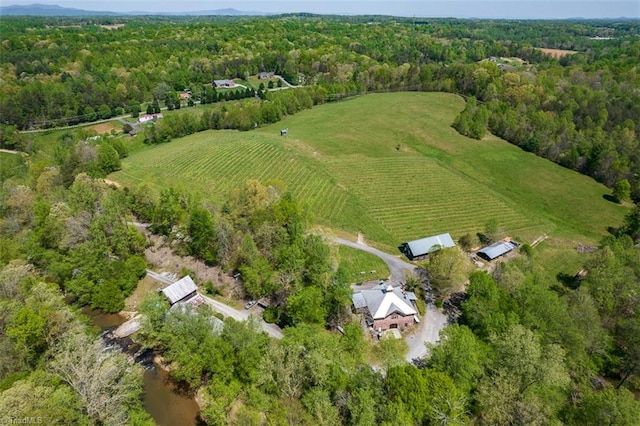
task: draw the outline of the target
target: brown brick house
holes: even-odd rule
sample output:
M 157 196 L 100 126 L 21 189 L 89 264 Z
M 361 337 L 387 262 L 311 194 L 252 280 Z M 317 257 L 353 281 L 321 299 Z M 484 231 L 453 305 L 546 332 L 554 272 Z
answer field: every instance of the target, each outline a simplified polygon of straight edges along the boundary
M 352 300 L 356 310 L 364 314 L 368 319 L 368 323 L 375 331 L 384 331 L 390 329 L 405 329 L 417 322 L 417 313 L 414 307 L 416 297 L 413 292 L 406 292 L 400 287 L 394 287 L 391 285 L 380 284 L 368 290 L 363 290 L 353 294 Z

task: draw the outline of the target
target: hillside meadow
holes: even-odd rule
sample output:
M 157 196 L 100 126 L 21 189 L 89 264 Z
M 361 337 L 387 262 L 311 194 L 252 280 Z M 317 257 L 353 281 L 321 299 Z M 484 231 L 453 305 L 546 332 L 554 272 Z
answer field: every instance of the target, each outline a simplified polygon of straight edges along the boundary
M 528 242 L 545 233 L 564 244 L 593 243 L 606 233 L 606 227 L 620 223 L 627 209 L 603 198 L 611 190 L 589 178 L 526 152 L 494 136 L 478 141 L 459 135 L 450 125 L 464 105 L 462 98 L 451 94 L 410 92 L 367 95 L 320 106 L 289 117 L 279 123 L 249 132 L 227 131 L 208 131 L 175 140 L 167 144 L 143 148 L 123 160 L 122 170 L 108 177 L 127 186 L 146 184 L 157 190 L 166 186 L 174 186 L 216 201 L 249 179 L 256 179 L 264 183 L 275 182 L 289 190 L 305 202 L 318 225 L 339 234 L 354 235 L 360 231 L 369 242 L 393 250 L 400 242 L 442 232 L 450 232 L 456 239 L 464 234 L 482 231 L 488 221 L 495 219 L 504 233 Z M 280 128 L 289 128 L 287 137 L 280 136 Z

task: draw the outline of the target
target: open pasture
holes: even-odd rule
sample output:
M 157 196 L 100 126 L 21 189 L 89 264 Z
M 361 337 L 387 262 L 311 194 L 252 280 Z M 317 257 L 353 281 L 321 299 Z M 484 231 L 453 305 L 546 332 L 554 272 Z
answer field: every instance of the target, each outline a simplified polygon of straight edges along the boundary
M 110 122 L 105 122 L 85 127 L 87 130 L 94 131 L 100 135 L 106 134 L 110 134 L 113 130 L 117 133 L 122 131 L 122 123 L 115 121 L 108 121 Z
M 544 233 L 559 235 L 568 239 L 595 241 L 606 233 L 606 226 L 619 224 L 627 209 L 603 199 L 611 191 L 591 179 L 535 156 L 494 137 L 477 142 L 460 135 L 449 126 L 464 104 L 460 97 L 442 93 L 393 93 L 364 96 L 321 106 L 296 114 L 279 123 L 250 132 L 208 131 L 134 153 L 123 161 L 123 170 L 109 177 L 126 185 L 145 183 L 156 189 L 170 185 L 194 191 L 214 201 L 251 178 L 263 182 L 278 181 L 306 203 L 316 223 L 344 234 L 360 233 L 369 241 L 393 250 L 401 241 L 449 231 L 455 239 L 464 234 L 482 231 L 487 222 L 495 218 L 505 232 L 526 242 Z M 288 136 L 280 137 L 279 129 L 289 128 Z
M 577 51 L 571 50 L 556 49 L 546 48 L 537 48 L 537 49 L 546 54 L 557 59 L 559 59 L 563 57 L 568 55 L 572 55 L 578 53 Z

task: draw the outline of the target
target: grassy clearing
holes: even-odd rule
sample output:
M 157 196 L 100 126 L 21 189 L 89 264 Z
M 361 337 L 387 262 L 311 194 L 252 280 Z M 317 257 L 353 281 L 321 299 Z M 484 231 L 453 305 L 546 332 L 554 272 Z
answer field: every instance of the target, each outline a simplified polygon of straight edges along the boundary
M 366 252 L 349 247 L 343 246 L 338 246 L 338 251 L 340 258 L 340 266 L 346 269 L 348 277 L 352 282 L 357 283 L 370 280 L 381 279 L 385 279 L 389 278 L 390 272 L 386 263 L 379 258 Z
M 89 131 L 95 131 L 98 135 L 111 134 L 112 131 L 116 133 L 122 133 L 123 126 L 121 122 L 117 121 L 111 121 L 88 126 L 85 128 Z
M 602 197 L 611 191 L 588 178 L 530 154 L 497 138 L 475 141 L 459 135 L 449 125 L 464 106 L 462 99 L 454 95 L 438 93 L 394 93 L 363 96 L 301 112 L 279 123 L 250 132 L 222 131 L 204 132 L 135 153 L 123 161 L 123 170 L 109 177 L 129 186 L 146 183 L 155 188 L 172 185 L 187 188 L 213 200 L 221 200 L 224 194 L 250 179 L 281 181 L 308 205 L 316 223 L 333 229 L 342 234 L 362 232 L 366 239 L 392 252 L 399 242 L 441 232 L 450 232 L 455 240 L 465 233 L 481 231 L 489 220 L 496 218 L 504 232 L 526 243 L 544 233 L 567 240 L 592 243 L 606 233 L 606 226 L 619 224 L 627 209 L 609 202 Z M 285 126 L 289 129 L 288 137 L 279 137 L 279 130 Z
M 22 155 L 18 154 L 13 154 L 2 152 L 0 152 L 0 183 L 11 176 L 25 176 L 28 170 L 27 161 Z
M 269 87 L 268 86 L 269 81 L 272 81 L 274 83 L 274 87 L 277 87 L 277 82 L 278 84 L 279 79 L 275 77 L 267 79 L 259 79 L 256 74 L 252 76 L 250 76 L 247 82 L 251 86 L 256 90 L 258 90 L 261 83 L 263 83 L 265 88 Z

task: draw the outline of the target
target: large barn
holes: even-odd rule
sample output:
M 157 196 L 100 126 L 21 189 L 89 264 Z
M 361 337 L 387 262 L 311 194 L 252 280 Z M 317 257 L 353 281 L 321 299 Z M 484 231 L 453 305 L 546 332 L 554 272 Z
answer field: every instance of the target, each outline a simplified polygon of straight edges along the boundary
M 390 285 L 380 284 L 368 290 L 363 290 L 352 295 L 352 301 L 355 308 L 366 315 L 370 315 L 369 324 L 377 331 L 384 331 L 390 329 L 404 329 L 410 326 L 417 321 L 416 311 L 414 308 L 414 304 L 417 299 L 414 293 L 405 291 L 398 287 L 394 287 Z
M 442 248 L 454 247 L 455 243 L 449 233 L 445 233 L 416 240 L 403 243 L 397 248 L 410 260 L 413 260 L 427 255 Z
M 483 248 L 477 252 L 477 255 L 483 259 L 489 261 L 491 261 L 508 253 L 515 249 L 519 244 L 513 241 L 508 240 L 504 240 L 495 243 Z

